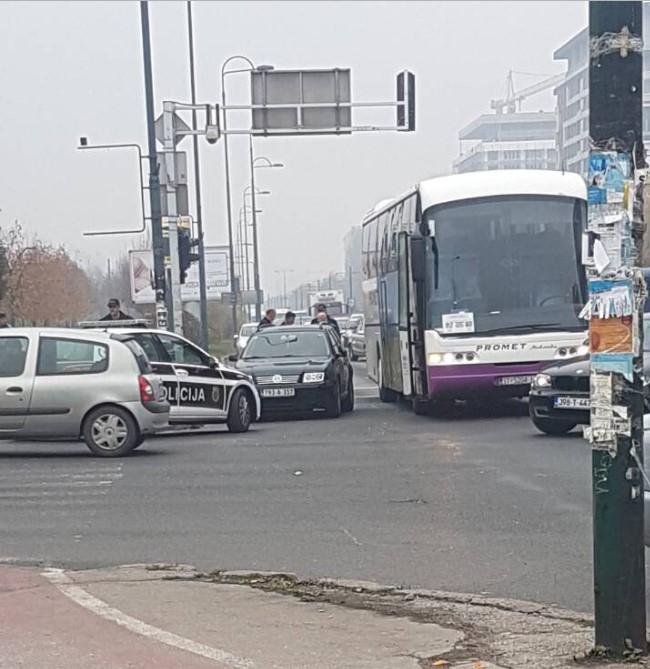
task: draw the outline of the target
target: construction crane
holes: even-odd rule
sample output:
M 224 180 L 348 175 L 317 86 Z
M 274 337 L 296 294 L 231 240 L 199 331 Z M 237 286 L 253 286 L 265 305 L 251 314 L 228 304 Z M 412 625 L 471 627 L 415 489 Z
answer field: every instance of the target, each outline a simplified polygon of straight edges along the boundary
M 557 74 L 549 77 L 544 75 L 534 75 L 529 73 L 515 72 L 511 70 L 508 74 L 506 81 L 506 94 L 505 98 L 491 101 L 491 108 L 499 114 L 506 113 L 514 113 L 521 110 L 521 106 L 524 99 L 529 97 L 563 82 L 565 74 Z M 515 91 L 513 74 L 533 76 L 546 76 L 542 81 L 527 87 L 519 91 Z

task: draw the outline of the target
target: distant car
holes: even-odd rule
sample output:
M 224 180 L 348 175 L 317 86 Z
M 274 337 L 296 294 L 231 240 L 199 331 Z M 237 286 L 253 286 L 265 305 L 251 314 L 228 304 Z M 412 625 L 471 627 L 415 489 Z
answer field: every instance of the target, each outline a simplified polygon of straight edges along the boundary
M 345 328 L 341 328 L 341 332 L 342 342 L 351 357 L 350 340 L 352 334 L 356 332 L 363 319 L 363 314 L 353 313 L 348 318 Z
M 350 332 L 348 340 L 348 347 L 350 358 L 353 361 L 366 357 L 365 321 L 365 317 L 363 314 L 359 314 L 358 324 L 354 330 Z
M 168 427 L 170 405 L 165 399 L 161 381 L 155 374 L 142 348 L 129 336 L 73 329 L 35 328 L 14 328 L 0 331 L 0 439 L 83 438 L 90 450 L 96 455 L 104 457 L 117 457 L 126 455 L 141 444 L 146 436 Z
M 258 323 L 244 323 L 241 327 L 238 335 L 235 336 L 235 341 L 237 350 L 240 354 L 245 347 L 250 337 L 258 328 Z
M 547 434 L 565 434 L 578 425 L 588 425 L 590 421 L 590 365 L 589 356 L 562 361 L 548 367 L 534 377 L 529 394 L 529 411 L 532 422 L 541 431 Z M 644 315 L 644 363 L 646 379 L 650 379 L 650 312 Z M 650 405 L 650 398 L 646 387 L 646 406 Z
M 353 369 L 334 329 L 328 326 L 293 326 L 268 328 L 253 334 L 236 367 L 239 371 L 252 376 L 261 396 L 263 414 L 272 413 L 295 414 L 309 412 L 323 412 L 330 417 L 337 417 L 343 412 L 353 411 L 354 405 Z
M 167 331 L 143 328 L 114 328 L 110 331 L 129 334 L 142 348 L 151 362 L 153 369 L 162 379 L 165 395 L 171 404 L 169 420 L 172 425 L 200 425 L 225 423 L 231 432 L 246 432 L 252 423 L 259 419 L 261 408 L 260 399 L 256 388 L 249 376 L 219 363 L 215 358 L 193 343 L 183 337 Z

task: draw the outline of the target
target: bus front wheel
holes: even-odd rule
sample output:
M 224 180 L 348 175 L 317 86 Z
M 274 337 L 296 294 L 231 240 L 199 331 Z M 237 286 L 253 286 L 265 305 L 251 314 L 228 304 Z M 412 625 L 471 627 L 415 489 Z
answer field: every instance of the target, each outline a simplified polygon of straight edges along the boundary
M 431 412 L 431 403 L 429 400 L 421 398 L 414 398 L 412 401 L 412 406 L 413 412 L 417 415 L 429 415 Z
M 379 397 L 382 402 L 387 403 L 392 403 L 396 402 L 398 398 L 398 394 L 393 390 L 384 386 L 383 379 L 383 374 L 382 367 L 381 358 L 378 358 L 378 377 Z

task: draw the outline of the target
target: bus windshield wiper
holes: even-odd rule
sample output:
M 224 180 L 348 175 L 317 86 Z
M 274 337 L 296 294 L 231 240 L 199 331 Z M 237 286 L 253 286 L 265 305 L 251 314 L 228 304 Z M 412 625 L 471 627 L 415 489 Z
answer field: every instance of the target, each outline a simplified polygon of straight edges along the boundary
M 502 333 L 515 332 L 524 330 L 537 331 L 553 330 L 558 329 L 563 330 L 584 329 L 584 328 L 575 326 L 567 327 L 561 327 L 561 323 L 533 323 L 531 324 L 526 324 L 507 326 L 478 332 L 475 334 L 497 334 Z

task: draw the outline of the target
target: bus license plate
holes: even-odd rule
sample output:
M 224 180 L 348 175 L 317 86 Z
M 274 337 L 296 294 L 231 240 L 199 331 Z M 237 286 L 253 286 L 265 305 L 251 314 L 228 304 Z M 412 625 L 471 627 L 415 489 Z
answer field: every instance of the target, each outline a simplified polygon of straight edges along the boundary
M 263 389 L 261 392 L 262 397 L 272 398 L 281 397 L 291 397 L 295 396 L 295 388 L 272 388 L 270 389 Z
M 534 375 L 523 375 L 519 376 L 508 376 L 500 377 L 496 379 L 495 384 L 499 386 L 527 385 L 530 385 L 534 379 Z
M 554 408 L 559 409 L 575 409 L 590 410 L 590 398 L 564 397 L 554 397 Z

